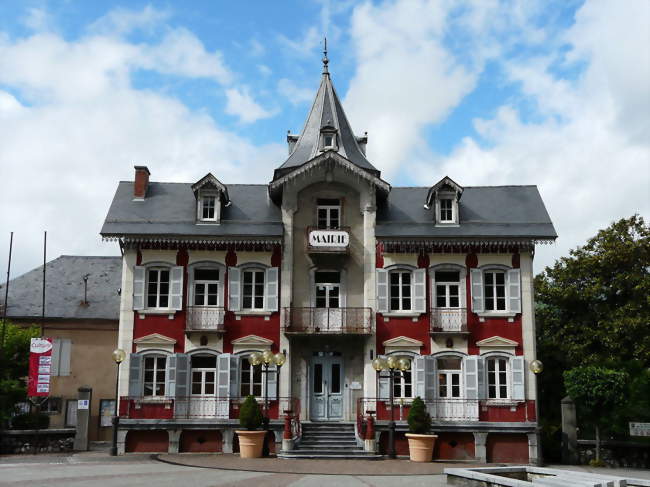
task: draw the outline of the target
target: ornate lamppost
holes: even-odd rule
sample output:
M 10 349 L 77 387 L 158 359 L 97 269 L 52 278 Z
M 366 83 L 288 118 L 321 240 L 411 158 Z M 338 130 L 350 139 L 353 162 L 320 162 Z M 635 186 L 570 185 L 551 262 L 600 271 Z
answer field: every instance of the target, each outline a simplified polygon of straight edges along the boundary
M 386 359 L 378 357 L 372 361 L 372 365 L 378 375 L 383 371 L 389 372 L 389 396 L 391 416 L 389 424 L 389 451 L 388 456 L 392 459 L 396 458 L 395 443 L 395 429 L 396 427 L 394 419 L 394 382 L 395 376 L 401 377 L 405 371 L 409 370 L 411 366 L 411 361 L 403 357 L 398 359 L 392 355 Z
M 539 391 L 538 376 L 542 373 L 544 369 L 543 364 L 540 360 L 535 359 L 529 363 L 529 370 L 534 373 L 536 377 L 535 384 L 536 393 L 535 408 L 535 412 L 536 420 L 538 425 L 536 433 L 537 451 L 537 457 L 536 462 L 538 466 L 541 466 L 543 462 L 541 446 L 541 442 L 539 409 Z
M 112 358 L 117 366 L 115 388 L 115 413 L 113 419 L 113 433 L 111 450 L 110 452 L 111 456 L 117 456 L 117 440 L 119 421 L 119 392 L 118 388 L 119 384 L 119 374 L 120 366 L 126 357 L 126 353 L 124 350 L 117 348 L 112 353 Z

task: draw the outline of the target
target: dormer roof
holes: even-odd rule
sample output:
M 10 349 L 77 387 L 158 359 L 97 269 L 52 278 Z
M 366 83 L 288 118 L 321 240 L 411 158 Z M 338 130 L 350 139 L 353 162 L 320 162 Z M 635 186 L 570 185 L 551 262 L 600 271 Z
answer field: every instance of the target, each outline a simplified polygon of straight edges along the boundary
M 464 190 L 464 188 L 456 183 L 450 177 L 446 176 L 437 183 L 430 188 L 427 193 L 426 199 L 424 203 L 424 208 L 427 209 L 431 208 L 435 198 L 436 194 L 440 192 L 445 190 L 456 193 L 456 199 L 459 200 Z
M 212 173 L 208 173 L 203 177 L 191 186 L 192 190 L 197 198 L 198 194 L 201 189 L 214 189 L 220 192 L 221 199 L 224 206 L 229 206 L 231 203 L 229 196 L 227 187 L 218 180 Z

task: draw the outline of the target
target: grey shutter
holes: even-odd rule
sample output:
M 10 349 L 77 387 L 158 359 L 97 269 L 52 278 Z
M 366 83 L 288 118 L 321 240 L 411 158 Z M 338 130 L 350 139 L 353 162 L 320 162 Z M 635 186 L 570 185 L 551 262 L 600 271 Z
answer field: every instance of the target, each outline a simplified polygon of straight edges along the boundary
M 428 355 L 424 356 L 425 362 L 425 393 L 423 399 L 426 401 L 430 401 L 436 398 L 437 377 L 436 366 L 436 358 L 432 356 Z
M 166 363 L 165 386 L 165 395 L 171 397 L 176 397 L 176 379 L 177 359 L 176 355 L 166 356 Z
M 269 400 L 273 400 L 277 399 L 277 387 L 278 383 L 277 378 L 277 368 L 274 364 L 273 366 L 269 366 L 267 375 L 266 373 L 267 379 L 267 397 Z
M 424 313 L 426 310 L 426 269 L 417 269 L 412 272 L 413 281 L 412 279 L 413 305 L 413 310 L 420 313 Z
M 183 297 L 183 278 L 184 270 L 182 266 L 175 266 L 171 268 L 170 277 L 170 308 L 176 310 L 182 310 Z
M 487 399 L 486 375 L 485 358 L 481 356 L 477 356 L 477 383 L 478 389 L 477 393 L 478 395 L 478 399 Z
M 524 365 L 524 360 L 523 356 L 519 356 L 511 358 L 510 362 L 512 371 L 512 399 L 517 400 L 524 400 L 525 398 L 524 378 L 525 374 Z
M 265 308 L 269 311 L 278 311 L 278 267 L 271 267 L 266 270 L 266 297 L 265 301 L 266 305 Z
M 229 418 L 230 377 L 230 366 L 231 354 L 228 353 L 224 353 L 218 356 L 217 361 L 217 417 L 224 419 Z
M 433 309 L 437 308 L 437 293 L 435 275 L 435 270 L 431 270 L 430 275 L 430 308 Z
M 129 375 L 128 379 L 129 387 L 129 396 L 135 398 L 142 397 L 143 393 L 142 372 L 143 359 L 142 355 L 131 353 L 129 363 Z
M 53 339 L 52 342 L 51 365 L 51 376 L 59 376 L 59 367 L 60 355 L 61 343 L 60 339 Z
M 508 297 L 508 308 L 510 312 L 521 313 L 521 300 L 520 269 L 512 269 L 507 271 Z
M 388 271 L 381 269 L 377 269 L 376 272 L 377 303 L 377 312 L 381 312 L 383 313 L 387 312 L 389 308 L 388 303 Z
M 386 372 L 380 372 L 378 379 L 378 398 L 382 400 L 389 400 L 390 396 L 390 379 Z
M 190 370 L 190 357 L 188 354 L 180 353 L 175 354 L 176 362 L 176 373 L 175 396 L 178 398 L 187 398 L 190 394 L 189 388 Z
M 239 311 L 241 308 L 241 285 L 240 278 L 241 272 L 239 268 L 233 267 L 228 267 L 228 284 L 229 292 L 228 309 L 232 311 Z
M 239 397 L 240 393 L 240 356 L 235 355 L 231 355 L 230 358 L 230 397 Z
M 133 279 L 133 310 L 141 310 L 145 308 L 145 282 L 146 268 L 143 266 L 134 266 Z
M 421 356 L 417 356 L 413 359 L 412 366 L 412 373 L 414 378 L 415 386 L 415 397 L 425 398 L 425 357 Z
M 471 281 L 472 303 L 472 311 L 476 313 L 484 311 L 483 288 L 483 275 L 481 269 L 471 269 Z
M 71 349 L 72 343 L 70 339 L 60 339 L 60 350 L 58 367 L 58 376 L 69 376 L 71 371 Z
M 467 399 L 479 399 L 478 388 L 478 356 L 472 355 L 465 358 L 464 369 L 465 397 Z

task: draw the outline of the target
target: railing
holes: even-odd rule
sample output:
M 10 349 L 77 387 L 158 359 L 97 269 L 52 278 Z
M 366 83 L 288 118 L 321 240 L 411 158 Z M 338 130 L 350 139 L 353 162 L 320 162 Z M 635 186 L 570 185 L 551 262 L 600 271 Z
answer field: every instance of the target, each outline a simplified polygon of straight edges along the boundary
M 433 422 L 479 421 L 479 401 L 467 399 L 437 399 L 435 400 L 425 400 L 425 406 Z M 390 403 L 388 399 L 368 398 L 364 397 L 357 400 L 357 415 L 358 421 L 367 415 L 369 410 L 375 412 L 377 420 L 391 420 L 391 414 Z M 412 399 L 395 398 L 393 402 L 393 417 L 395 421 L 406 421 L 411 404 Z
M 431 333 L 442 332 L 467 332 L 467 312 L 466 308 L 432 308 L 430 311 L 430 329 Z
M 317 253 L 347 253 L 350 245 L 350 227 L 342 227 L 329 229 L 325 229 L 316 227 L 306 227 L 306 248 L 308 252 Z
M 198 396 L 180 397 L 132 397 L 126 396 L 120 398 L 120 417 L 131 419 L 238 419 L 240 407 L 245 398 L 239 397 Z M 292 426 L 299 435 L 300 429 L 300 404 L 299 399 L 291 397 L 282 397 L 268 400 L 268 411 L 265 411 L 264 398 L 257 398 L 263 413 L 271 419 L 278 419 L 283 417 L 284 411 L 288 410 L 292 411 Z
M 355 307 L 337 308 L 294 307 L 283 309 L 284 315 L 284 331 L 288 334 L 370 334 L 372 330 L 373 314 L 370 308 Z
M 224 316 L 225 312 L 223 307 L 201 306 L 188 306 L 186 312 L 186 331 L 193 331 L 218 332 L 224 332 Z

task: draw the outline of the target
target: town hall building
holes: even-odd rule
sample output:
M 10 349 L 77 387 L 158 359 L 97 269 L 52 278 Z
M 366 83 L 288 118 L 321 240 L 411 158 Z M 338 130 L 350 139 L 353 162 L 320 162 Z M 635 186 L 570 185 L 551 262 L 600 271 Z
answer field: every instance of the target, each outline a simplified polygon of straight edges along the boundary
M 387 452 L 387 421 L 397 421 L 397 454 L 406 454 L 406 417 L 413 398 L 424 399 L 438 437 L 434 458 L 532 463 L 537 455 L 536 378 L 528 366 L 536 358 L 532 263 L 536 245 L 552 242 L 557 236 L 536 186 L 464 186 L 463 175 L 420 174 L 424 187 L 392 187 L 366 157 L 367 135 L 354 135 L 332 82 L 325 56 L 321 83 L 301 134 L 287 134 L 288 158 L 279 163 L 269 184 L 228 184 L 219 180 L 218 166 L 196 182 L 155 183 L 147 167 L 135 166 L 135 181 L 120 182 L 100 234 L 106 239 L 117 241 L 123 254 L 118 347 L 128 352 L 120 374 L 119 451 L 237 451 L 238 408 L 247 394 L 257 397 L 270 419 L 269 447 L 282 456 L 370 455 Z M 387 374 L 376 372 L 372 362 L 377 358 L 407 358 L 409 369 L 397 373 L 392 384 Z M 334 444 L 312 439 L 318 427 L 341 435 Z M 259 364 L 259 352 L 266 352 L 271 364 Z M 281 367 L 273 362 L 282 353 Z

